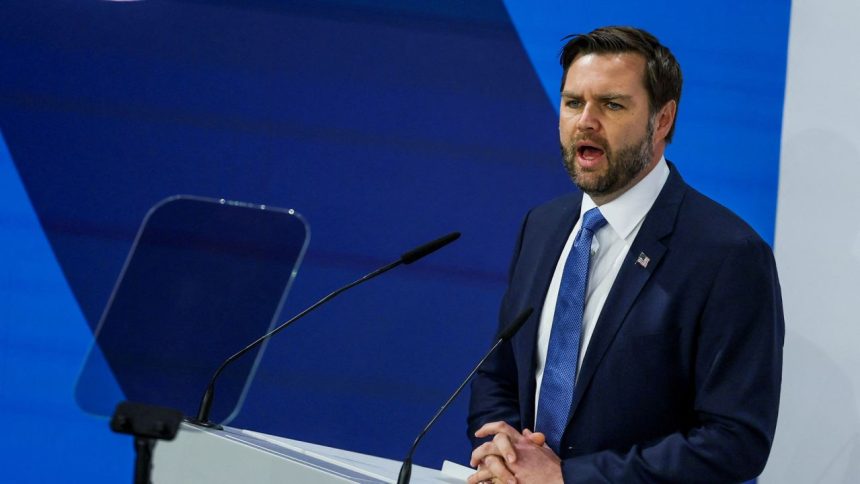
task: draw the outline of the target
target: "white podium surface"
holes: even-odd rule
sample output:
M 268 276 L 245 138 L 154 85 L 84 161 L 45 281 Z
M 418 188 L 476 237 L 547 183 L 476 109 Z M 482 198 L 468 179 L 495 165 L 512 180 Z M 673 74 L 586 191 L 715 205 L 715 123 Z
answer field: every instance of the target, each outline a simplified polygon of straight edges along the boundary
M 308 484 L 349 483 L 396 483 L 402 462 L 251 431 L 226 427 L 222 430 L 206 429 L 183 423 L 175 440 L 170 442 L 160 441 L 155 447 L 153 457 L 152 482 L 156 484 L 282 483 L 286 482 Z M 411 482 L 416 484 L 429 483 L 464 483 L 464 479 L 432 469 L 413 465 Z

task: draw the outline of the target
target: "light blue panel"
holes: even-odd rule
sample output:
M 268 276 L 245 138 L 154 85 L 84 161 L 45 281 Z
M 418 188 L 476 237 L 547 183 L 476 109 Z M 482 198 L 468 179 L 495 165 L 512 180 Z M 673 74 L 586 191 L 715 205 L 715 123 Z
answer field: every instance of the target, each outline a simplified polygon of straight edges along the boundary
M 113 483 L 130 481 L 132 477 L 133 455 L 131 437 L 115 435 L 109 430 L 107 420 L 86 415 L 79 410 L 73 397 L 74 385 L 82 362 L 91 342 L 91 335 L 46 239 L 14 166 L 4 140 L 0 134 L 0 275 L 0 413 L 3 417 L 4 437 L 0 442 L 2 482 L 28 483 L 64 482 Z
M 557 112 L 561 77 L 558 55 L 565 35 L 588 32 L 603 25 L 633 25 L 650 31 L 672 50 L 682 66 L 684 85 L 674 143 L 667 149 L 667 157 L 678 165 L 684 178 L 698 189 L 741 215 L 769 242 L 773 242 L 779 169 L 779 153 L 786 64 L 790 0 L 750 2 L 735 0 L 724 2 L 686 2 L 678 0 L 593 2 L 549 0 L 504 0 L 508 11 L 552 106 Z
M 583 7 L 582 2 L 575 2 L 559 0 L 541 0 L 537 1 L 521 0 L 504 0 L 505 5 L 527 53 L 554 109 L 558 112 L 561 72 L 558 58 L 563 43 L 560 39 L 570 34 L 590 31 L 589 25 L 597 26 L 577 15 L 575 11 Z

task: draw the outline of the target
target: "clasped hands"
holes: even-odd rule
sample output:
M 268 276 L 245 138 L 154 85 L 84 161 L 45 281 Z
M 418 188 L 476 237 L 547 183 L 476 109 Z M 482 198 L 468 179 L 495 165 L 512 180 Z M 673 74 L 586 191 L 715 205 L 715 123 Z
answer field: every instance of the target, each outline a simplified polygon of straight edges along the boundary
M 484 443 L 473 451 L 470 462 L 471 467 L 477 467 L 477 472 L 469 477 L 468 484 L 476 484 L 488 482 L 511 484 L 550 483 L 563 483 L 559 457 L 545 444 L 545 435 L 525 429 L 522 433 L 504 422 L 494 422 L 482 426 L 474 435 L 479 438 L 493 436 L 492 440 Z

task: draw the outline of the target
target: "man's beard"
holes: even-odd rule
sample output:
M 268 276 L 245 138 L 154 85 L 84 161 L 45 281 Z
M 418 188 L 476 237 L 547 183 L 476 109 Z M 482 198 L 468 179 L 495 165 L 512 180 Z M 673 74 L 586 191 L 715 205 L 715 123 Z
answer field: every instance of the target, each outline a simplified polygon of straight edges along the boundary
M 653 152 L 653 118 L 649 117 L 645 135 L 641 140 L 622 147 L 616 152 L 610 147 L 604 138 L 593 136 L 581 136 L 571 139 L 568 145 L 561 144 L 561 149 L 565 167 L 574 183 L 584 192 L 590 196 L 601 196 L 613 193 L 623 188 L 649 165 Z M 577 142 L 585 140 L 597 143 L 603 150 L 608 165 L 604 174 L 598 174 L 593 172 L 585 173 L 580 173 L 580 169 L 576 161 L 577 152 L 575 146 Z

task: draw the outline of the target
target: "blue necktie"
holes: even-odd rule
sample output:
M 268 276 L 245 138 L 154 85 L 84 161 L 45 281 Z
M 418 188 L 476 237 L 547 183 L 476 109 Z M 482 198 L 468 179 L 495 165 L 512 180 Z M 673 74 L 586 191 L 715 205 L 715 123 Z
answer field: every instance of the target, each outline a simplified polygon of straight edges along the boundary
M 554 315 L 546 361 L 541 386 L 537 415 L 536 430 L 544 433 L 549 447 L 559 455 L 560 441 L 566 426 L 575 390 L 574 386 L 579 357 L 586 290 L 588 279 L 591 246 L 594 233 L 607 223 L 596 206 L 585 213 L 581 227 L 565 263 Z

